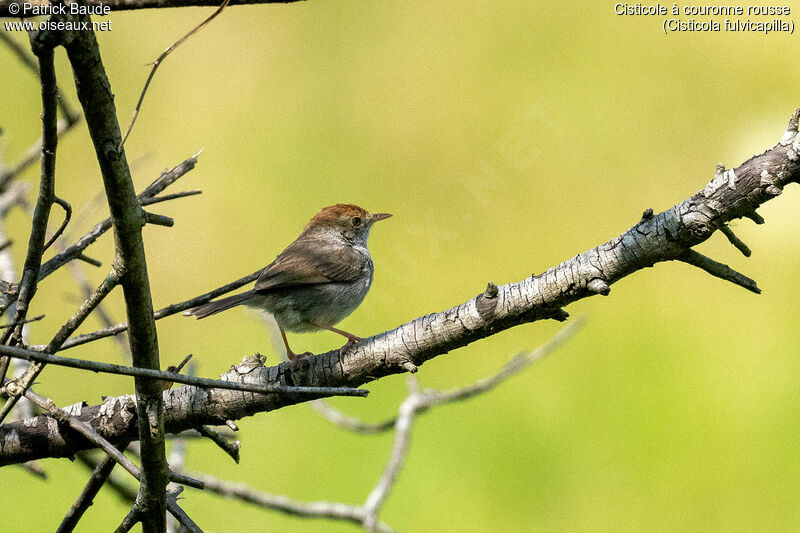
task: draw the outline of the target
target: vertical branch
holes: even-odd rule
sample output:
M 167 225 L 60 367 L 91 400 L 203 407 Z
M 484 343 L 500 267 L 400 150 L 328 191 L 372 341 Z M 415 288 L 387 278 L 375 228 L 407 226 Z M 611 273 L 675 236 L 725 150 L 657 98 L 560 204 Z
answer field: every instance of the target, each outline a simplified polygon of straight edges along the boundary
M 43 138 L 41 156 L 41 175 L 39 193 L 34 212 L 27 254 L 25 260 L 14 322 L 21 322 L 26 316 L 29 303 L 36 291 L 38 275 L 45 243 L 48 219 L 55 196 L 55 170 L 57 139 L 57 121 L 58 97 L 54 64 L 54 51 L 52 46 L 34 46 L 34 50 L 39 59 L 43 108 L 42 118 L 43 128 Z M 3 342 L 7 342 L 11 330 L 4 335 Z
M 54 51 L 52 45 L 42 45 L 32 40 L 32 46 L 39 60 L 39 65 L 43 110 L 42 117 L 43 129 L 41 159 L 41 175 L 39 193 L 34 213 L 29 241 L 15 313 L 12 322 L 21 324 L 18 328 L 10 328 L 3 333 L 0 343 L 7 344 L 12 334 L 21 335 L 22 324 L 27 314 L 29 303 L 36 291 L 38 276 L 45 242 L 48 219 L 55 195 L 55 163 L 58 134 L 57 129 L 58 97 L 54 64 Z M 11 406 L 5 406 L 0 413 L 0 422 L 7 416 Z M 7 364 L 0 364 L 1 368 L 5 369 Z M 0 383 L 5 376 L 0 374 Z
M 67 34 L 64 45 L 74 74 L 79 99 L 82 105 L 101 171 L 114 229 L 117 253 L 124 271 L 121 281 L 129 326 L 129 340 L 134 366 L 159 370 L 159 351 L 142 234 L 145 218 L 140 204 L 136 197 L 124 150 L 120 145 L 121 137 L 110 85 L 103 66 L 97 41 L 93 31 L 75 31 Z M 142 522 L 144 533 L 164 531 L 168 469 L 165 453 L 162 388 L 158 381 L 145 378 L 135 378 L 135 389 L 137 401 L 137 422 L 142 455 L 142 474 L 134 514 Z M 81 21 L 89 21 L 88 17 L 83 17 Z

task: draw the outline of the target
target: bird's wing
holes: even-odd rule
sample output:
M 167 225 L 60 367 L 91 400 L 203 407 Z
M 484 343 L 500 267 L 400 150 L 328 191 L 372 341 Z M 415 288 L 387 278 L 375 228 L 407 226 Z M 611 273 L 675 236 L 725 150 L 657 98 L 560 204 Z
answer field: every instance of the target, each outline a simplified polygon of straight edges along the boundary
M 270 291 L 274 289 L 300 285 L 336 282 L 354 281 L 363 274 L 369 259 L 349 246 L 334 246 L 327 243 L 317 243 L 309 241 L 295 241 L 262 271 L 254 287 L 256 293 Z

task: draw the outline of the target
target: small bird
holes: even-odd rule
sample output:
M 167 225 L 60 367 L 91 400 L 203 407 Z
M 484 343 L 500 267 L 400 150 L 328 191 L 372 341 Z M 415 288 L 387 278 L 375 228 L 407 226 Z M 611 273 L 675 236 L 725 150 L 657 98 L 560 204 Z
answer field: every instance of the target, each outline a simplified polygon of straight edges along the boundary
M 236 295 L 207 303 L 184 313 L 201 319 L 242 304 L 271 313 L 276 319 L 291 365 L 311 352 L 297 354 L 290 349 L 285 331 L 299 332 L 328 330 L 346 337 L 349 341 L 339 350 L 342 354 L 361 339 L 353 334 L 333 327 L 356 309 L 364 299 L 372 283 L 374 266 L 366 244 L 373 223 L 391 217 L 388 213 L 371 214 L 356 205 L 348 204 L 337 204 L 323 209 L 308 222 L 300 236 L 262 270 L 252 290 Z

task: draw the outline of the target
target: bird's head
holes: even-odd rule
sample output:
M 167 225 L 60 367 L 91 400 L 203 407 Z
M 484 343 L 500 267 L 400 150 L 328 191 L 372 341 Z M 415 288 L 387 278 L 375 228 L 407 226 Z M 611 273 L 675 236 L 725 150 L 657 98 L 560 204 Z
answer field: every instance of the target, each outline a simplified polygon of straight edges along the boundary
M 348 241 L 366 244 L 371 226 L 376 222 L 393 216 L 387 213 L 377 213 L 371 214 L 362 208 L 352 204 L 337 204 L 324 208 L 311 219 L 302 233 L 307 234 L 329 233 L 334 232 L 338 233 Z

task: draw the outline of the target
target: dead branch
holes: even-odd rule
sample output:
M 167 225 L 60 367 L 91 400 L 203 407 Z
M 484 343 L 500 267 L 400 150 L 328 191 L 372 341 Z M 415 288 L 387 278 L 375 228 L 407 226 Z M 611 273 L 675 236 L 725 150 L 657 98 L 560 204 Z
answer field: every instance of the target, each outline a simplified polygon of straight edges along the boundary
M 0 344 L 7 344 L 15 334 L 21 341 L 22 327 L 26 318 L 29 304 L 37 289 L 39 271 L 42 263 L 42 256 L 46 247 L 45 240 L 50 211 L 55 199 L 55 166 L 58 137 L 57 129 L 58 99 L 53 46 L 39 45 L 32 40 L 33 48 L 38 57 L 41 82 L 41 92 L 43 109 L 42 122 L 41 174 L 39 193 L 32 221 L 28 247 L 18 294 L 14 316 L 11 322 L 19 325 L 14 328 L 9 328 L 0 335 Z M 8 415 L 16 400 L 6 403 L 0 411 L 0 423 Z M 1 363 L 0 368 L 0 384 L 5 377 L 7 363 Z
M 156 370 L 160 369 L 158 344 L 142 232 L 145 219 L 141 205 L 136 196 L 124 148 L 120 147 L 121 135 L 109 82 L 104 69 L 95 35 L 92 31 L 65 32 L 63 43 L 74 74 L 79 100 L 82 106 L 101 172 L 114 228 L 117 252 L 122 272 L 121 283 L 130 326 L 129 339 L 134 366 Z M 142 462 L 139 494 L 133 508 L 145 531 L 164 531 L 167 505 L 166 488 L 169 479 L 164 439 L 165 435 L 163 420 L 164 407 L 161 386 L 157 380 L 136 377 L 135 384 L 139 441 L 142 448 Z M 88 24 L 89 16 L 81 16 L 80 20 Z
M 612 284 L 632 273 L 660 262 L 681 259 L 688 250 L 711 237 L 717 228 L 735 218 L 759 218 L 755 211 L 761 204 L 779 195 L 785 185 L 796 182 L 800 176 L 800 137 L 797 133 L 797 110 L 782 141 L 736 168 L 715 176 L 707 186 L 681 203 L 659 214 L 649 211 L 631 228 L 618 237 L 579 255 L 543 273 L 503 286 L 490 285 L 478 296 L 451 309 L 417 318 L 395 329 L 366 339 L 344 354 L 336 350 L 304 359 L 293 373 L 287 363 L 266 368 L 261 358 L 247 359 L 224 376 L 228 380 L 250 383 L 316 386 L 358 386 L 384 376 L 410 371 L 432 358 L 513 326 L 546 318 L 564 319 L 566 314 L 561 307 L 586 297 L 609 293 Z M 177 432 L 207 424 L 216 425 L 304 400 L 272 395 L 244 395 L 230 391 L 210 391 L 187 386 L 164 392 L 166 431 Z M 0 426 L 0 464 L 15 463 L 48 456 L 57 457 L 73 454 L 76 446 L 67 442 L 58 431 L 48 429 L 46 419 L 41 417 L 25 426 L 17 422 Z M 135 415 L 130 397 L 122 396 L 82 410 L 82 419 L 105 432 L 104 436 L 114 443 L 126 438 L 135 439 Z M 25 434 L 25 446 L 14 445 Z

